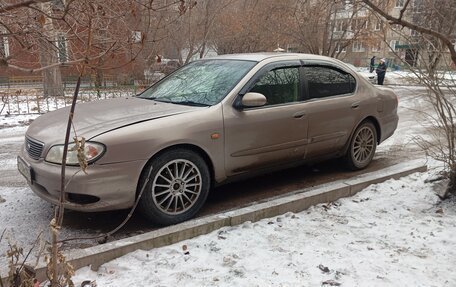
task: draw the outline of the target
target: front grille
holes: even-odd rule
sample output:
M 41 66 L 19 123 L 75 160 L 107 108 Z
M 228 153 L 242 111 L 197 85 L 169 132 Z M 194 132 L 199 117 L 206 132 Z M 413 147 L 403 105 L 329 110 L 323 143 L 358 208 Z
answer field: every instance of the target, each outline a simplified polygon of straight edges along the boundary
M 28 154 L 32 159 L 38 160 L 40 157 L 43 150 L 44 144 L 35 140 L 34 140 L 27 137 L 25 139 L 25 147 Z

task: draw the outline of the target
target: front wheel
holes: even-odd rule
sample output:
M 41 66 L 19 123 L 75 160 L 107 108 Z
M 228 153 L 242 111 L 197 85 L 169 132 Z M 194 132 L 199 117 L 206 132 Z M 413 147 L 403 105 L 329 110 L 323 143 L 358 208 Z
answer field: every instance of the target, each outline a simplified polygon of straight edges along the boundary
M 190 219 L 199 211 L 206 201 L 210 187 L 210 176 L 208 168 L 204 160 L 197 154 L 189 150 L 181 149 L 170 150 L 154 158 L 144 173 L 143 177 L 147 177 L 151 167 L 152 171 L 150 174 L 149 181 L 140 199 L 139 206 L 140 210 L 144 216 L 152 222 L 161 225 L 168 225 L 175 224 Z M 145 182 L 145 178 L 140 179 L 140 187 Z
M 370 122 L 367 121 L 360 124 L 355 131 L 353 136 L 351 140 L 349 148 L 345 157 L 346 162 L 348 167 L 353 170 L 359 170 L 364 168 L 368 166 L 372 160 L 375 154 L 377 142 L 377 134 L 375 126 Z

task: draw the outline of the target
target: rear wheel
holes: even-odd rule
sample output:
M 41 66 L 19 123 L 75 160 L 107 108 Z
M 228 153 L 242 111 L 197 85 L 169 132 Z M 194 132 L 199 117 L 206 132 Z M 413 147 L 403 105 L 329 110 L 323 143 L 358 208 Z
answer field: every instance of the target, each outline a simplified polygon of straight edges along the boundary
M 161 225 L 168 225 L 175 224 L 190 219 L 200 210 L 207 198 L 210 187 L 210 177 L 208 168 L 204 160 L 197 154 L 189 150 L 181 149 L 174 149 L 166 152 L 154 158 L 144 174 L 140 182 L 140 189 L 151 168 L 153 169 L 150 174 L 149 181 L 144 191 L 140 200 L 139 206 L 141 213 L 152 222 Z
M 360 124 L 357 128 L 351 140 L 349 148 L 345 157 L 346 162 L 348 167 L 353 170 L 359 170 L 364 168 L 368 166 L 372 160 L 375 154 L 377 142 L 377 134 L 375 126 L 371 122 L 367 121 Z

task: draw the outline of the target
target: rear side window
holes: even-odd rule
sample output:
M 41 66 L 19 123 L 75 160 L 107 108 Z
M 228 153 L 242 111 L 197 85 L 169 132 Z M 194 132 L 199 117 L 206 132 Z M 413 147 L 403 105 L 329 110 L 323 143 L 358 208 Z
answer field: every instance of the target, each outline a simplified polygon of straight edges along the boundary
M 353 76 L 345 72 L 332 67 L 316 66 L 303 66 L 303 71 L 309 95 L 309 98 L 323 98 L 327 97 L 340 95 L 353 93 L 355 90 L 356 82 Z

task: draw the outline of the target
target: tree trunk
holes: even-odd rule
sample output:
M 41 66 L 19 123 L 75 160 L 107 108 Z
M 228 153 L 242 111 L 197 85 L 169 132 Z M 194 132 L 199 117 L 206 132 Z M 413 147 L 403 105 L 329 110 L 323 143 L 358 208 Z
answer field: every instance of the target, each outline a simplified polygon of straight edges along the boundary
M 456 196 L 456 169 L 455 171 L 454 169 L 450 171 L 449 180 L 449 181 L 446 192 L 446 197 L 451 196 Z
M 59 62 L 58 53 L 56 41 L 55 29 L 51 18 L 47 17 L 43 19 L 43 32 L 44 38 L 40 40 L 40 61 L 41 67 L 46 67 Z M 63 96 L 64 92 L 60 68 L 59 66 L 55 66 L 47 69 L 44 69 L 42 73 L 43 79 L 43 88 L 45 97 L 52 96 Z M 42 10 L 45 11 L 50 15 L 52 14 L 51 3 L 41 3 Z
M 63 84 L 61 76 L 60 68 L 57 66 L 58 67 L 54 67 L 47 69 L 43 70 L 42 74 L 43 78 L 43 85 L 44 95 L 45 97 L 52 96 L 63 96 L 64 92 Z M 52 62 L 52 59 L 48 61 L 41 61 L 41 65 L 46 66 L 50 64 L 56 63 L 56 61 Z M 43 59 L 43 57 L 39 58 Z

